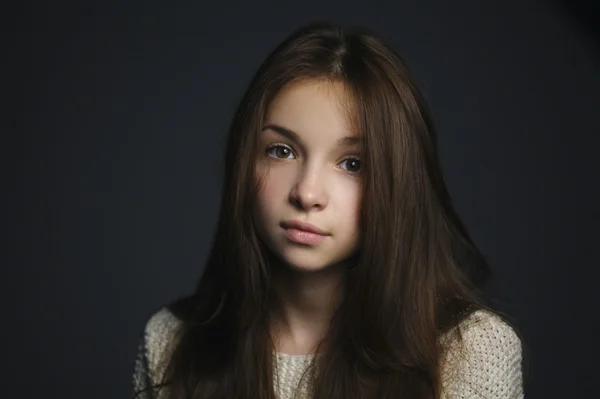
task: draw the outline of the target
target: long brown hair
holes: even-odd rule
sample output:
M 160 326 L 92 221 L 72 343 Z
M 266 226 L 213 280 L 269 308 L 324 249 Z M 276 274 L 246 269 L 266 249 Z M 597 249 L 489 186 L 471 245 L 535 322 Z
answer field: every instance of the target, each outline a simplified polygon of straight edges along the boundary
M 274 346 L 268 331 L 270 312 L 276 299 L 272 287 L 269 251 L 258 237 L 253 209 L 260 182 L 255 174 L 257 142 L 269 104 L 281 89 L 294 82 L 317 79 L 343 83 L 353 101 L 349 115 L 363 142 L 363 191 L 360 217 L 361 241 L 353 267 L 347 271 L 343 300 L 331 320 L 327 341 L 332 343 L 312 367 L 312 398 L 439 398 L 441 393 L 440 363 L 445 350 L 439 339 L 476 309 L 491 310 L 480 291 L 490 272 L 487 262 L 472 241 L 452 206 L 438 159 L 435 130 L 425 100 L 401 57 L 373 33 L 361 28 L 345 28 L 329 23 L 313 23 L 295 31 L 267 57 L 252 80 L 235 113 L 227 140 L 222 197 L 217 229 L 204 273 L 193 295 L 171 304 L 171 309 L 182 321 L 176 345 L 162 381 L 172 399 L 239 398 L 275 398 L 273 360 Z

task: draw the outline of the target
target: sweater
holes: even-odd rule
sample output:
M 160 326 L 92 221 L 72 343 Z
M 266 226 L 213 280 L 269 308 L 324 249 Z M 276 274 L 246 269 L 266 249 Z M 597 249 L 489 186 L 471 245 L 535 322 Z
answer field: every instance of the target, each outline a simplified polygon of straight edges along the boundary
M 477 310 L 460 323 L 464 346 L 460 351 L 452 335 L 448 333 L 440 338 L 449 344 L 441 365 L 443 399 L 465 399 L 486 398 L 523 399 L 522 358 L 521 342 L 515 331 L 499 317 L 487 311 Z M 134 395 L 159 382 L 174 345 L 172 338 L 176 328 L 181 324 L 180 320 L 166 308 L 162 308 L 151 316 L 146 323 L 143 335 L 138 347 L 133 376 L 133 389 Z M 314 355 L 292 355 L 275 352 L 274 357 L 274 388 L 279 399 L 291 399 L 295 392 L 298 398 L 308 398 L 306 378 L 301 381 L 301 377 Z M 166 389 L 162 389 L 157 397 L 151 389 L 135 397 L 141 399 L 161 399 Z

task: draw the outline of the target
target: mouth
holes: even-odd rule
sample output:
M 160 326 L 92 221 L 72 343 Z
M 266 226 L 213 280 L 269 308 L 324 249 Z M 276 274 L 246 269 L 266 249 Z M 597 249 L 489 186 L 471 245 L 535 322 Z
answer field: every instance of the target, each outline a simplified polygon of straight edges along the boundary
M 322 230 L 311 224 L 295 220 L 282 222 L 281 226 L 284 230 L 284 234 L 290 241 L 301 244 L 308 245 L 314 245 L 319 243 L 326 239 L 330 234 Z
M 285 229 L 292 229 L 299 230 L 304 232 L 325 236 L 331 235 L 330 234 L 309 223 L 304 222 L 297 220 L 288 220 L 281 223 L 281 227 Z

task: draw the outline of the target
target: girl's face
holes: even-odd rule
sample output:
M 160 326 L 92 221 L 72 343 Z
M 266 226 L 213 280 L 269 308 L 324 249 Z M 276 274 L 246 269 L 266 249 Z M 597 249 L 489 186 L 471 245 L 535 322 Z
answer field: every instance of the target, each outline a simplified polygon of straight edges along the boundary
M 359 241 L 358 221 L 361 197 L 360 139 L 350 131 L 350 124 L 346 118 L 343 85 L 336 83 L 310 81 L 290 85 L 282 90 L 270 105 L 259 141 L 257 173 L 263 177 L 263 184 L 258 196 L 258 232 L 264 242 L 282 260 L 291 267 L 299 271 L 316 271 L 345 260 L 356 252 Z M 320 234 L 305 233 L 306 226 L 293 223 L 307 223 L 319 230 Z

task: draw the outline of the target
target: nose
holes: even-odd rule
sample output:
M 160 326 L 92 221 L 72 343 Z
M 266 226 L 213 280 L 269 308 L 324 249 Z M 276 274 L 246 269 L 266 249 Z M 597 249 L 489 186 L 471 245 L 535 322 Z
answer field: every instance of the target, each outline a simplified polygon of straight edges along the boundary
M 315 210 L 317 211 L 325 209 L 328 203 L 328 196 L 325 188 L 326 184 L 324 181 L 322 171 L 314 167 L 311 169 L 304 169 L 295 185 L 293 186 L 289 196 L 290 202 L 296 207 L 302 210 L 307 211 Z

